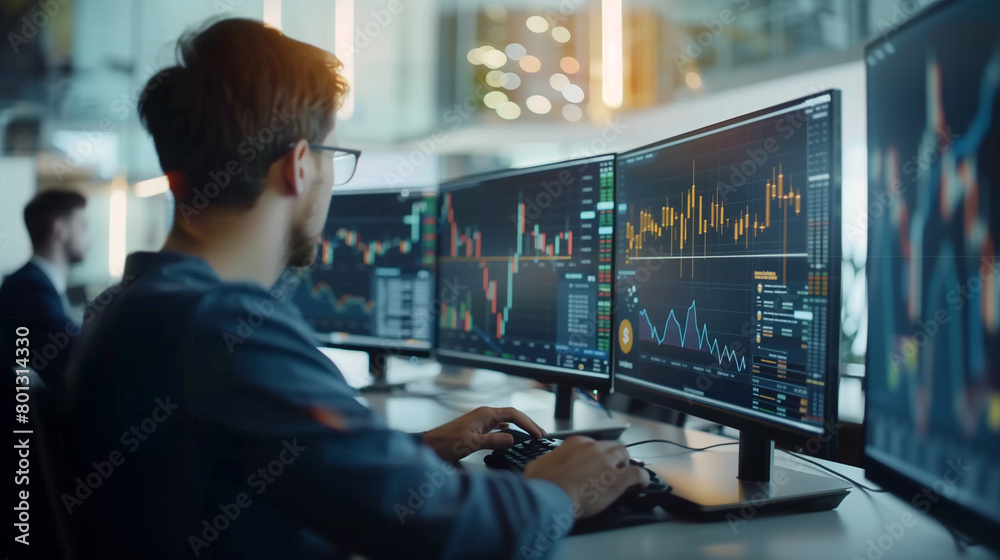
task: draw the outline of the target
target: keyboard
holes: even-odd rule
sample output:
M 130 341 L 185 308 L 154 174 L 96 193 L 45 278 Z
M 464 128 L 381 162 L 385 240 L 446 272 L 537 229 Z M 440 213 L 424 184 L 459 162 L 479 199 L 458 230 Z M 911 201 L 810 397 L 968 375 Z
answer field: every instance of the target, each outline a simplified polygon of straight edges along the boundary
M 504 450 L 495 450 L 483 460 L 487 465 L 494 468 L 524 470 L 528 462 L 550 452 L 562 443 L 562 439 L 544 438 L 529 439 Z
M 600 514 L 600 519 L 592 519 L 580 524 L 575 533 L 650 522 L 661 521 L 659 517 L 638 517 L 632 520 L 626 515 L 630 512 L 649 511 L 658 506 L 664 505 L 672 489 L 670 485 L 664 483 L 656 473 L 646 467 L 651 482 L 645 489 L 636 486 L 629 489 L 604 513 Z M 495 450 L 484 458 L 486 465 L 492 468 L 514 470 L 523 472 L 529 462 L 553 450 L 562 443 L 561 439 L 543 437 L 523 441 L 503 450 Z M 630 460 L 632 465 L 643 466 L 638 462 Z

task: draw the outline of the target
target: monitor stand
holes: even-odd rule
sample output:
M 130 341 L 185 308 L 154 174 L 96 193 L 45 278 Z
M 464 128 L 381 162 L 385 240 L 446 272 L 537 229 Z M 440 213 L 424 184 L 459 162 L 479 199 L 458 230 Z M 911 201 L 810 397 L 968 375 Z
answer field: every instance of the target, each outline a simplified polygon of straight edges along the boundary
M 706 519 L 724 519 L 738 525 L 761 513 L 772 513 L 794 511 L 817 511 L 835 509 L 850 491 L 851 485 L 842 480 L 827 476 L 807 473 L 773 464 L 774 441 L 740 431 L 739 453 L 728 452 L 724 448 L 700 452 L 684 453 L 646 465 L 674 489 L 665 499 L 670 512 Z
M 573 435 L 585 436 L 600 440 L 617 440 L 630 424 L 601 415 L 594 418 L 594 415 L 587 413 L 584 418 L 574 416 L 574 404 L 576 400 L 576 387 L 569 384 L 555 384 L 553 388 L 555 396 L 555 411 L 552 429 L 547 429 L 547 437 L 559 439 L 565 439 Z
M 386 377 L 387 364 L 389 356 L 387 352 L 383 349 L 370 349 L 365 351 L 369 357 L 369 372 L 372 378 L 372 384 L 358 389 L 361 394 L 371 394 L 375 393 L 382 394 L 392 393 L 401 390 L 406 386 L 403 383 L 391 384 L 387 382 Z

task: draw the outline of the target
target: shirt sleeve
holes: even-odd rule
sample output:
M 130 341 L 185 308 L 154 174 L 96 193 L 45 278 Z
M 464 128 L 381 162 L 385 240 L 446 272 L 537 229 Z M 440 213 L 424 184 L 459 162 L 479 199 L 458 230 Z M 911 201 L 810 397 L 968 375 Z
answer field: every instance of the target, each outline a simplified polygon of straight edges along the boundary
M 444 558 L 541 558 L 574 524 L 570 500 L 557 485 L 504 472 L 464 473 L 422 444 L 422 436 L 388 429 L 381 417 L 360 403 L 334 364 L 314 347 L 310 332 L 297 308 L 249 293 L 221 295 L 205 305 L 191 330 L 186 369 L 197 390 L 188 394 L 196 421 L 207 430 L 226 434 L 231 458 L 239 468 L 252 470 L 279 457 L 290 462 L 281 480 L 263 496 L 284 514 L 327 538 L 344 553 L 359 553 L 372 559 L 414 556 Z

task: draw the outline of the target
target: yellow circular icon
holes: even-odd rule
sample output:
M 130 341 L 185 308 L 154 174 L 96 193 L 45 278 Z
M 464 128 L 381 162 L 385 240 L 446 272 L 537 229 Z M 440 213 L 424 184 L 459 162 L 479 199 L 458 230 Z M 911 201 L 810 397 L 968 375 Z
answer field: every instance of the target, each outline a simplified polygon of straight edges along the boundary
M 619 341 L 621 350 L 626 354 L 630 352 L 632 347 L 635 335 L 631 324 L 629 320 L 625 319 L 620 323 L 619 332 Z
M 761 283 L 759 283 L 757 287 L 757 289 L 758 293 L 762 293 L 763 287 Z
M 757 315 L 757 319 L 759 322 L 762 318 L 762 312 L 758 310 Z

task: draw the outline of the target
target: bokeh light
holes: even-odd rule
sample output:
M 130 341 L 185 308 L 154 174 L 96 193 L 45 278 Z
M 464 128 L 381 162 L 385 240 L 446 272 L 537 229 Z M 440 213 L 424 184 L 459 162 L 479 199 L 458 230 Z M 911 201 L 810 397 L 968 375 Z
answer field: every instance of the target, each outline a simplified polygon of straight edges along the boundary
M 504 72 L 500 70 L 492 70 L 486 74 L 485 80 L 487 84 L 491 86 L 496 88 L 501 87 L 502 79 Z
M 545 97 L 541 95 L 532 95 L 527 99 L 526 104 L 529 110 L 537 114 L 547 114 L 551 111 L 552 105 L 550 101 Z
M 541 68 L 541 64 L 540 60 L 536 57 L 532 55 L 525 55 L 519 62 L 520 67 L 526 72 L 531 73 L 538 72 Z
M 507 61 L 506 55 L 501 51 L 495 49 L 491 49 L 483 55 L 483 61 L 486 66 L 492 69 L 496 69 L 502 67 Z
M 526 49 L 524 46 L 518 43 L 512 43 L 507 45 L 504 51 L 506 55 L 510 60 L 519 61 L 527 54 Z
M 566 86 L 570 85 L 570 81 L 568 77 L 560 73 L 556 73 L 551 76 L 549 81 L 551 86 L 557 91 L 561 92 Z
M 517 89 L 521 84 L 521 79 L 517 74 L 510 72 L 503 74 L 500 78 L 500 85 L 504 88 L 508 90 L 512 90 Z
M 484 14 L 491 20 L 496 23 L 503 23 L 507 21 L 508 17 L 507 11 L 501 4 L 490 4 L 484 7 Z
M 507 101 L 501 105 L 496 109 L 497 113 L 500 117 L 509 120 L 517 119 L 521 113 L 520 107 L 514 102 Z
M 560 62 L 560 68 L 567 74 L 573 74 L 577 73 L 580 69 L 580 63 L 576 58 L 572 57 L 564 57 Z
M 549 26 L 548 21 L 544 18 L 538 15 L 527 18 L 526 23 L 527 28 L 531 31 L 537 33 L 543 33 L 548 30 Z
M 583 115 L 582 109 L 577 105 L 570 104 L 563 107 L 562 111 L 563 117 L 567 120 L 571 122 L 577 122 L 582 119 Z
M 508 97 L 505 93 L 498 91 L 491 91 L 485 95 L 483 100 L 485 105 L 491 109 L 495 109 L 499 107 L 504 103 L 508 101 Z
M 585 96 L 583 89 L 579 86 L 574 84 L 569 84 L 562 89 L 561 91 L 566 100 L 571 103 L 579 103 L 583 101 Z
M 559 26 L 552 29 L 552 35 L 555 40 L 560 43 L 567 43 L 571 38 L 571 33 L 567 28 Z
M 699 74 L 693 71 L 687 73 L 685 77 L 685 81 L 688 86 L 693 89 L 699 89 L 702 84 L 702 80 Z

